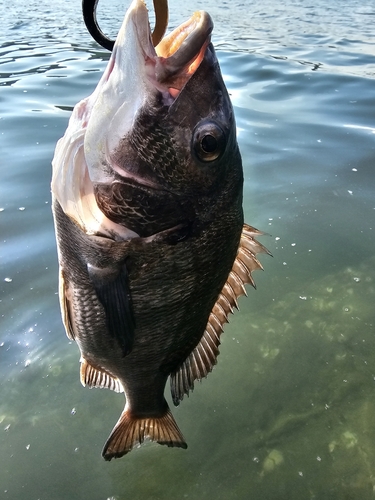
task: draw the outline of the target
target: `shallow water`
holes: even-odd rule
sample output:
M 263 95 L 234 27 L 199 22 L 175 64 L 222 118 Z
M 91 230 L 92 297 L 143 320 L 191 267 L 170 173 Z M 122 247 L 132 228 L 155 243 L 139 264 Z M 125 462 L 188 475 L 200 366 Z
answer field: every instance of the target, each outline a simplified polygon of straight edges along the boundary
M 122 396 L 106 391 L 84 389 L 79 382 L 79 349 L 67 341 L 61 322 L 57 296 L 57 260 L 50 205 L 51 161 L 55 144 L 65 130 L 73 104 L 93 91 L 109 56 L 90 39 L 81 21 L 80 1 L 67 0 L 63 11 L 45 0 L 25 3 L 15 0 L 4 10 L 0 49 L 0 236 L 0 391 L 0 498 L 36 500 L 179 499 L 370 499 L 375 497 L 375 312 L 375 249 L 374 112 L 375 42 L 372 34 L 375 9 L 372 1 L 297 2 L 290 0 L 284 5 L 262 2 L 170 1 L 172 28 L 199 7 L 210 12 L 215 22 L 214 40 L 224 77 L 234 105 L 245 172 L 244 208 L 247 222 L 271 234 L 261 240 L 275 256 L 261 258 L 266 272 L 256 274 L 257 290 L 250 290 L 224 332 L 218 367 L 173 413 L 190 446 L 186 451 L 148 444 L 120 460 L 104 463 L 99 452 L 123 407 Z M 114 35 L 121 22 L 122 2 L 101 0 L 98 16 L 105 31 Z

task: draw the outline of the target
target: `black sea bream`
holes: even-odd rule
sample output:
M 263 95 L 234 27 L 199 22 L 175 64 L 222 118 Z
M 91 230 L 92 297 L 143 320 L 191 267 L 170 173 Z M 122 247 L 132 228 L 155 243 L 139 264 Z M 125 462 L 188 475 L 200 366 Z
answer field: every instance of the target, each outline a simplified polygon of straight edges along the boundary
M 165 384 L 170 376 L 173 401 L 177 406 L 198 380 L 208 375 L 216 362 L 222 329 L 239 296 L 245 293 L 244 283 L 252 283 L 251 271 L 262 267 L 254 255 L 267 250 L 252 237 L 260 233 L 243 222 L 242 199 L 243 175 L 233 111 L 210 38 L 213 24 L 207 12 L 198 12 L 154 47 L 151 41 L 147 8 L 142 0 L 134 0 L 127 13 L 106 70 L 93 94 L 76 105 L 63 138 L 57 143 L 53 164 L 52 194 L 60 270 L 60 300 L 63 319 L 68 337 L 76 341 L 81 352 L 81 383 L 93 387 L 105 387 L 125 394 L 125 408 L 104 447 L 103 455 L 106 460 L 124 455 L 147 438 L 169 446 L 186 448 L 186 444 L 164 397 Z

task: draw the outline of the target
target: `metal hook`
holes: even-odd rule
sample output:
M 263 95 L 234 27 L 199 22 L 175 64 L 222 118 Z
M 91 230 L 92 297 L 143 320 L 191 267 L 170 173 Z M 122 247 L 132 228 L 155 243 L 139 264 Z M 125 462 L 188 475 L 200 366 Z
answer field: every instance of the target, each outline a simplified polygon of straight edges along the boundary
M 115 41 L 108 38 L 101 30 L 97 22 L 96 15 L 96 9 L 99 0 L 82 0 L 82 11 L 85 24 L 89 32 L 96 42 L 108 50 L 112 52 Z M 168 0 L 153 0 L 155 15 L 155 26 L 152 35 L 152 40 L 154 47 L 160 42 L 164 35 L 168 24 Z

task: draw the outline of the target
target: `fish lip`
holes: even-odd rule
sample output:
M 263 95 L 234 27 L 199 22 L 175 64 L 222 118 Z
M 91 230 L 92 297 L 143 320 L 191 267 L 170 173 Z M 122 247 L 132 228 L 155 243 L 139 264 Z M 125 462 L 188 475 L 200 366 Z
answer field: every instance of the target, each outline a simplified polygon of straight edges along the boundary
M 195 12 L 189 19 L 178 26 L 170 33 L 164 36 L 157 46 L 153 46 L 148 12 L 143 0 L 134 0 L 127 13 L 128 21 L 134 25 L 134 31 L 137 37 L 139 47 L 143 54 L 145 66 L 145 72 L 150 82 L 161 92 L 172 89 L 180 91 L 196 70 L 203 58 L 207 47 L 211 40 L 211 35 L 213 28 L 213 21 L 209 14 L 203 10 Z M 121 29 L 116 40 L 113 51 L 114 64 L 121 64 L 121 58 L 128 56 L 121 53 L 125 43 L 125 32 Z M 170 92 L 174 98 L 179 92 Z
M 204 11 L 197 11 L 186 21 L 161 40 L 155 49 L 157 55 L 156 76 L 159 82 L 167 81 L 174 78 L 178 75 L 185 72 L 185 80 L 189 79 L 198 67 L 204 56 L 207 47 L 210 42 L 213 25 L 212 19 L 208 13 Z

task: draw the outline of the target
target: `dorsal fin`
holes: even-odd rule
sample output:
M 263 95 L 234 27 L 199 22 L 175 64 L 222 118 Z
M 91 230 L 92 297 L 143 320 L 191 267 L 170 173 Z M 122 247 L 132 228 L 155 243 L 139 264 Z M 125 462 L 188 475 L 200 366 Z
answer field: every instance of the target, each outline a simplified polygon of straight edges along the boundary
M 115 392 L 119 393 L 123 392 L 123 388 L 118 378 L 114 377 L 104 370 L 95 367 L 90 364 L 86 359 L 82 357 L 80 361 L 81 361 L 80 375 L 80 379 L 83 386 L 87 385 L 91 388 L 95 387 L 98 388 L 107 388 Z
M 219 352 L 220 339 L 225 323 L 229 322 L 228 318 L 229 314 L 234 312 L 234 308 L 238 309 L 237 299 L 242 295 L 246 295 L 245 284 L 251 284 L 255 289 L 255 283 L 252 276 L 252 272 L 263 267 L 256 257 L 257 253 L 264 253 L 271 255 L 269 251 L 253 237 L 265 234 L 248 225 L 244 224 L 236 257 L 227 279 L 210 314 L 206 328 L 199 343 L 176 371 L 171 374 L 171 391 L 174 404 L 178 405 L 185 395 L 194 389 L 194 380 L 200 380 L 206 377 L 216 363 Z

